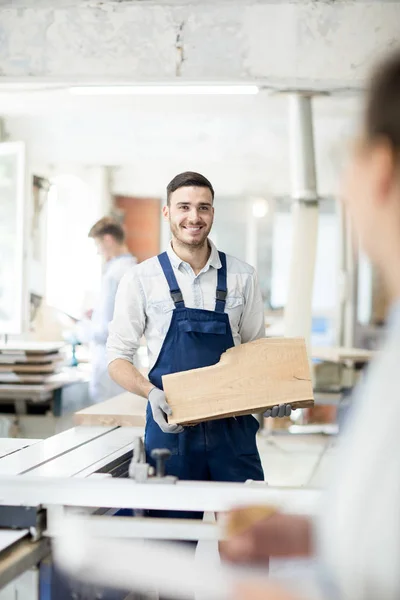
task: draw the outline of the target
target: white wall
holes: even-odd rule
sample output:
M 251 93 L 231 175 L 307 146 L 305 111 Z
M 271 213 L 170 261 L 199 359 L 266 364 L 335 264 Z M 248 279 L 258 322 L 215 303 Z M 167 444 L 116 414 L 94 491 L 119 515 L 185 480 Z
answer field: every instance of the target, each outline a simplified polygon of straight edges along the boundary
M 10 99 L 6 126 L 13 139 L 26 139 L 31 155 L 36 162 L 48 164 L 71 163 L 77 166 L 92 165 L 108 165 L 112 168 L 113 192 L 123 195 L 163 197 L 168 182 L 179 172 L 189 170 L 201 171 L 213 182 L 217 197 L 266 194 L 283 195 L 290 192 L 289 146 L 287 97 L 283 96 L 270 96 L 262 93 L 254 97 L 152 99 L 124 98 L 102 99 L 96 100 L 96 109 L 86 102 L 71 106 L 66 99 L 55 100 L 51 94 L 43 95 L 43 103 L 35 106 L 26 99 L 25 104 L 19 99 L 18 114 L 11 114 Z M 324 195 L 334 194 L 338 186 L 339 161 L 347 142 L 353 135 L 359 116 L 360 99 L 348 98 L 316 98 L 314 102 L 315 128 L 319 190 Z M 34 115 L 27 113 L 28 107 L 38 112 Z M 51 107 L 59 102 L 59 110 L 55 112 Z M 45 114 L 40 113 L 40 106 L 45 110 Z M 0 93 L 0 102 L 4 100 Z

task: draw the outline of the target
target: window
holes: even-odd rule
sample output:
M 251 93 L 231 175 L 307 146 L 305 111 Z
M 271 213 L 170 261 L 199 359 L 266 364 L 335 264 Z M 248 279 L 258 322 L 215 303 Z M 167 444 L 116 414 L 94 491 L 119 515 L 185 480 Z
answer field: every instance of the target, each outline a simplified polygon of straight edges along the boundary
M 97 217 L 97 210 L 89 187 L 78 177 L 71 175 L 60 175 L 52 180 L 52 186 L 49 193 L 48 206 L 48 213 L 46 265 L 46 300 L 48 305 L 56 308 L 76 318 L 82 317 L 83 311 L 92 307 L 94 298 L 98 290 L 101 276 L 101 258 L 97 256 L 93 240 L 88 238 L 88 232 Z

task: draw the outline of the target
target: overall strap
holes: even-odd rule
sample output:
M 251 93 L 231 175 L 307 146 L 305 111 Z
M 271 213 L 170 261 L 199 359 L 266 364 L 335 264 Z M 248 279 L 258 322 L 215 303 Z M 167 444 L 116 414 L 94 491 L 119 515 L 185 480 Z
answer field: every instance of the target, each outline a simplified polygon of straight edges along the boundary
M 217 288 L 216 293 L 216 298 L 215 311 L 224 313 L 227 293 L 227 277 L 226 256 L 224 252 L 219 252 L 220 261 L 222 266 L 218 270 Z
M 185 306 L 182 294 L 177 282 L 170 260 L 166 251 L 158 256 L 158 259 L 167 281 L 170 290 L 170 294 L 176 308 L 182 308 Z

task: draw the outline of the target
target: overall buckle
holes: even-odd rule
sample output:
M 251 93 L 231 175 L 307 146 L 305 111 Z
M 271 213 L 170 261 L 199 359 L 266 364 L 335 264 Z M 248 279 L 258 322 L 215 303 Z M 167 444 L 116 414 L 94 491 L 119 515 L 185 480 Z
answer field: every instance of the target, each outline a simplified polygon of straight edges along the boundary
M 216 300 L 225 302 L 226 300 L 227 295 L 227 291 L 217 290 L 216 293 Z
M 170 294 L 173 301 L 176 304 L 180 302 L 183 302 L 183 296 L 181 292 L 182 291 L 171 291 Z

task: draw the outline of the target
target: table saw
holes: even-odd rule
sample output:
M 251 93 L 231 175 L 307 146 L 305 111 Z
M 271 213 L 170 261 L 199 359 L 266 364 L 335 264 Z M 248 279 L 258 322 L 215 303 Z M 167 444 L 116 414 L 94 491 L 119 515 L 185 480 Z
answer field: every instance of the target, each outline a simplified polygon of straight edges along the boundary
M 43 535 L 46 525 L 46 511 L 40 501 L 28 499 L 26 504 L 17 502 L 17 507 L 10 504 L 4 507 L 4 492 L 11 492 L 13 480 L 21 482 L 37 476 L 39 484 L 36 490 L 40 489 L 40 483 L 55 477 L 62 479 L 90 477 L 94 473 L 107 474 L 118 476 L 126 475 L 132 455 L 133 435 L 141 435 L 143 429 L 107 427 L 78 427 L 44 440 L 0 439 L 0 493 L 2 506 L 0 506 L 0 598 L 14 598 L 18 592 L 18 598 L 34 600 L 38 598 L 63 598 L 58 589 L 62 584 L 57 576 L 51 578 L 50 549 L 50 539 Z M 29 589 L 25 591 L 26 583 L 23 574 L 39 564 L 29 582 Z M 22 590 L 17 586 L 20 577 Z M 33 491 L 32 486 L 28 484 L 28 489 Z
M 79 426 L 44 440 L 0 440 L 0 600 L 16 597 L 15 593 L 6 597 L 5 592 L 29 574 L 32 578 L 25 595 L 18 590 L 19 600 L 61 600 L 65 598 L 126 598 L 129 593 L 80 584 L 63 575 L 51 562 L 51 538 L 58 535 L 60 525 L 72 513 L 83 512 L 92 533 L 102 539 L 218 540 L 221 532 L 215 522 L 144 518 L 140 516 L 145 509 L 195 510 L 199 511 L 220 512 L 239 504 L 265 503 L 276 504 L 284 510 L 306 513 L 314 512 L 319 491 L 307 489 L 272 488 L 263 483 L 238 484 L 206 482 L 186 482 L 163 476 L 162 459 L 158 473 L 153 473 L 145 461 L 142 442 L 143 428 L 136 427 Z

